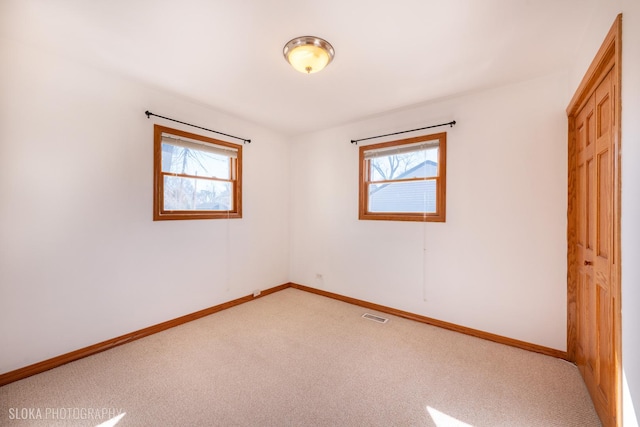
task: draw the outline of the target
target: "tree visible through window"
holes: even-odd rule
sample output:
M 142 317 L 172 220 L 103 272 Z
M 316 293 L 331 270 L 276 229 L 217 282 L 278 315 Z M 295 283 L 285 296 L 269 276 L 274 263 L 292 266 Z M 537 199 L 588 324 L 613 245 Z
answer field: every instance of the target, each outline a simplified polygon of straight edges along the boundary
M 445 222 L 445 181 L 446 133 L 431 135 L 360 147 L 360 219 L 423 221 Z
M 237 218 L 241 217 L 241 164 L 242 146 L 156 125 L 155 129 L 154 146 L 155 191 L 154 196 L 154 220 L 177 219 L 194 219 Z

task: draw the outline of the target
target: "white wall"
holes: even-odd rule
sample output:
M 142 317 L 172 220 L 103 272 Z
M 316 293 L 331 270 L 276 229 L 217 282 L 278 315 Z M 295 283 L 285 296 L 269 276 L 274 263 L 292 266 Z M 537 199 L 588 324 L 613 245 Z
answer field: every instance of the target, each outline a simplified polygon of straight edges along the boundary
M 639 426 L 640 404 L 640 262 L 640 192 L 640 108 L 640 3 L 636 0 L 624 0 L 622 9 L 623 13 L 623 21 L 622 116 L 622 150 L 623 154 L 622 167 L 622 250 L 622 320 L 623 364 L 626 386 L 624 392 L 623 414 L 625 427 Z
M 0 258 L 0 373 L 6 372 L 251 293 L 255 289 L 272 287 L 288 281 L 289 148 L 287 140 L 265 129 L 128 80 L 5 40 L 0 44 Z M 193 129 L 143 115 L 146 110 L 253 139 L 244 149 L 244 218 L 235 220 L 181 221 L 152 222 L 153 122 L 192 131 Z
M 640 257 L 640 170 L 637 166 L 640 162 L 640 95 L 640 3 L 636 0 L 599 0 L 582 44 L 577 49 L 578 54 L 570 74 L 570 93 L 573 94 L 618 14 L 623 13 L 622 33 L 622 118 L 622 150 L 621 182 L 622 188 L 622 225 L 621 230 L 622 306 L 623 422 L 624 427 L 638 426 L 638 419 L 636 414 L 640 414 L 640 267 L 638 261 Z
M 496 334 L 566 351 L 566 120 L 567 74 L 559 73 L 534 80 L 387 114 L 364 121 L 296 138 L 292 147 L 292 281 Z M 459 122 L 454 128 L 439 128 L 433 132 L 447 131 L 447 223 L 358 221 L 358 148 L 348 142 L 352 139 L 446 122 L 453 119 Z

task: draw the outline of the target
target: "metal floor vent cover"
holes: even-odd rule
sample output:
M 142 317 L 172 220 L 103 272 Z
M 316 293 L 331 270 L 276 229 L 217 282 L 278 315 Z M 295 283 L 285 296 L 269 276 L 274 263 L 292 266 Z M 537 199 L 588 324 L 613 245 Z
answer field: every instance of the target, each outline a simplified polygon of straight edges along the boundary
M 380 323 L 384 323 L 388 322 L 389 319 L 383 317 L 368 313 L 366 313 L 361 316 L 366 319 L 367 319 Z

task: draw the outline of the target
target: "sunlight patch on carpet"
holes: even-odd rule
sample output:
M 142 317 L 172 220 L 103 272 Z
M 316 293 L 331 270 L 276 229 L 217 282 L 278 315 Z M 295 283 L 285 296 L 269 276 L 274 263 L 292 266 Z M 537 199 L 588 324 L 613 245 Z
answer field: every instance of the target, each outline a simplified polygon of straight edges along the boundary
M 123 412 L 123 413 L 104 422 L 96 426 L 97 427 L 112 427 L 116 425 L 126 414 L 126 412 Z
M 427 410 L 437 427 L 474 427 L 471 425 L 463 422 L 451 416 L 437 410 L 427 405 Z

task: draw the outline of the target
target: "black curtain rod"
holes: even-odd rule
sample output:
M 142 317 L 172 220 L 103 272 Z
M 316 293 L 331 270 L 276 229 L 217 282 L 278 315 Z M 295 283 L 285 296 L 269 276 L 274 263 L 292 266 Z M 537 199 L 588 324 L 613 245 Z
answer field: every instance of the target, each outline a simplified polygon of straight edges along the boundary
M 416 129 L 409 130 L 392 133 L 381 135 L 365 138 L 355 140 L 351 140 L 351 143 L 357 145 L 358 142 L 372 139 L 395 135 L 416 131 L 432 128 L 449 125 L 451 127 L 453 127 L 456 123 L 455 119 L 453 121 L 446 123 L 436 125 L 428 126 Z
M 170 118 L 155 114 L 147 110 L 145 113 L 147 117 L 154 116 L 168 120 L 186 125 L 204 130 L 222 135 L 232 138 L 238 139 L 243 141 L 243 143 L 251 143 L 251 140 L 235 136 L 221 132 L 195 125 L 181 121 Z

